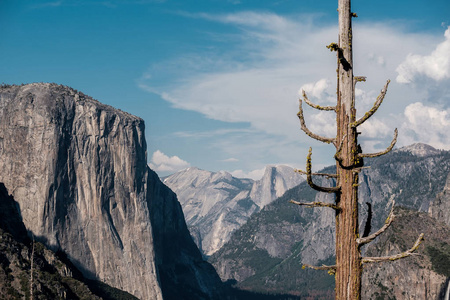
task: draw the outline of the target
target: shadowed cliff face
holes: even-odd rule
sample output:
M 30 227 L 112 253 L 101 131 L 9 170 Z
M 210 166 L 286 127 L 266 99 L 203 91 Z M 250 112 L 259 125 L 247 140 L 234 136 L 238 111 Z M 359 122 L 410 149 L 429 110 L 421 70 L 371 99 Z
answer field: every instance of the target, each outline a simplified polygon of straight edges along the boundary
M 147 187 L 146 146 L 144 138 L 144 122 L 140 119 L 102 104 L 70 88 L 53 84 L 31 84 L 22 86 L 2 87 L 0 91 L 0 178 L 19 204 L 24 224 L 37 238 L 52 248 L 65 251 L 74 264 L 89 278 L 97 278 L 111 285 L 125 290 L 143 299 L 161 299 L 161 292 L 158 284 L 154 259 L 152 231 L 146 199 Z
M 221 285 L 221 280 L 212 266 L 203 260 L 202 255 L 192 239 L 187 228 L 181 206 L 177 199 L 176 195 L 166 186 L 160 181 L 156 173 L 149 169 L 148 199 L 151 215 L 151 221 L 154 233 L 154 243 L 157 267 L 159 272 L 162 291 L 165 300 L 176 299 L 192 300 L 207 299 L 220 299 L 224 298 L 224 291 Z

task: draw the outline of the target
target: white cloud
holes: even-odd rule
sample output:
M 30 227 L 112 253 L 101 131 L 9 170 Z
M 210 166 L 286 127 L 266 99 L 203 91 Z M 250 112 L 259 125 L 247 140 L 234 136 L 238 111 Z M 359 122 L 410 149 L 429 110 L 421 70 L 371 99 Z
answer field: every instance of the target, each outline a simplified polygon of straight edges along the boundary
M 306 94 L 309 99 L 311 98 L 315 98 L 322 101 L 329 102 L 335 102 L 336 100 L 336 96 L 331 94 L 330 91 L 335 89 L 330 89 L 331 85 L 331 83 L 330 79 L 324 78 L 323 78 L 316 82 L 304 84 L 298 91 L 298 95 L 302 97 L 303 92 L 304 90 Z M 323 104 L 319 102 L 315 104 Z
M 229 158 L 221 161 L 225 162 L 237 162 L 240 160 L 236 158 L 231 157 L 233 158 Z
M 176 172 L 180 170 L 184 169 L 190 166 L 191 165 L 187 162 L 181 159 L 177 156 L 172 156 L 170 157 L 166 155 L 159 150 L 158 150 L 153 153 L 151 160 L 149 164 L 150 168 L 157 172 Z
M 179 137 L 188 138 L 210 138 L 214 137 L 231 135 L 244 134 L 248 134 L 255 133 L 255 130 L 242 128 L 243 129 L 221 129 L 206 131 L 183 131 L 175 132 L 174 135 Z
M 336 136 L 336 121 L 334 112 L 324 111 L 319 111 L 318 113 L 310 114 L 306 118 L 310 120 L 310 126 L 307 122 L 307 127 L 312 131 L 317 134 L 323 135 L 323 136 L 332 138 Z
M 417 142 L 421 142 L 429 144 L 436 148 L 450 150 L 450 109 L 443 109 L 430 106 L 425 106 L 422 102 L 417 102 L 407 106 L 404 112 L 405 119 L 402 125 L 400 139 L 402 144 L 405 145 L 411 144 Z
M 314 141 L 301 132 L 297 116 L 299 89 L 304 88 L 311 100 L 318 104 L 331 105 L 336 102 L 336 56 L 324 46 L 337 39 L 337 26 L 318 26 L 310 19 L 291 19 L 268 13 L 245 12 L 225 15 L 198 14 L 189 16 L 226 24 L 239 29 L 241 33 L 221 36 L 232 46 L 226 56 L 202 55 L 188 55 L 166 63 L 167 67 L 150 68 L 146 74 L 152 74 L 150 78 L 141 78 L 139 84 L 141 88 L 157 94 L 177 108 L 199 112 L 211 119 L 227 122 L 245 122 L 245 132 L 233 129 L 219 140 L 212 132 L 188 133 L 177 133 L 183 137 L 210 138 L 210 143 L 228 157 L 238 158 L 247 170 L 258 168 L 263 160 L 275 162 L 279 159 L 289 162 L 304 162 L 303 154 L 311 144 L 317 153 L 316 164 L 325 163 L 328 158 L 324 156 L 326 146 Z M 356 85 L 357 117 L 361 116 L 371 108 L 386 80 L 397 76 L 396 67 L 405 62 L 408 49 L 415 49 L 416 54 L 426 57 L 443 38 L 434 35 L 422 33 L 406 33 L 399 27 L 384 24 L 360 23 L 354 26 L 354 75 L 367 76 L 367 81 Z M 405 107 L 416 101 L 443 101 L 442 97 L 430 100 L 427 90 L 418 91 L 392 82 L 383 104 L 373 118 L 363 126 L 363 136 L 369 138 L 365 143 L 372 149 L 389 145 L 393 129 L 401 126 L 402 119 L 393 117 L 403 114 Z M 304 105 L 306 124 L 315 133 L 331 137 L 336 136 L 335 117 L 333 112 L 318 112 Z M 158 87 L 158 76 L 173 78 L 173 84 Z M 187 61 L 195 62 L 193 67 L 184 65 Z
M 242 170 L 236 170 L 231 172 L 231 173 L 234 177 L 241 178 L 249 178 L 254 180 L 258 180 L 262 178 L 264 174 L 266 168 L 265 167 L 261 169 L 257 169 L 249 172 L 245 172 Z
M 450 27 L 448 27 L 444 35 L 445 39 L 442 43 L 438 44 L 435 50 L 429 55 L 408 54 L 405 61 L 400 64 L 396 70 L 398 73 L 396 80 L 400 83 L 409 83 L 415 80 L 421 74 L 437 81 L 443 79 L 450 78 Z
M 373 116 L 369 119 L 367 120 L 358 128 L 364 137 L 371 138 L 381 138 L 385 137 L 393 132 L 393 129 L 392 129 L 384 122 Z

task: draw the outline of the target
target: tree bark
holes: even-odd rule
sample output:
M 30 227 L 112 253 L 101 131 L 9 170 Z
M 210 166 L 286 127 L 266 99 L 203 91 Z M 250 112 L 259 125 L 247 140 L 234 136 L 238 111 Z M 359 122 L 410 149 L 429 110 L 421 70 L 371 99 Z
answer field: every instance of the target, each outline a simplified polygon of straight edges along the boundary
M 292 200 L 294 204 L 312 207 L 325 207 L 334 209 L 336 213 L 336 265 L 330 266 L 317 266 L 304 265 L 304 267 L 321 270 L 328 270 L 330 274 L 335 274 L 335 300 L 361 299 L 362 264 L 399 259 L 413 255 L 423 239 L 423 234 L 421 234 L 412 248 L 402 253 L 386 257 L 377 257 L 361 258 L 360 246 L 370 242 L 389 227 L 394 217 L 393 212 L 393 206 L 387 222 L 379 231 L 365 238 L 359 238 L 358 186 L 359 182 L 358 174 L 363 167 L 363 158 L 383 155 L 392 150 L 396 142 L 398 133 L 395 128 L 394 139 L 385 151 L 371 154 L 364 154 L 358 144 L 358 136 L 357 127 L 373 115 L 381 104 L 387 91 L 389 79 L 384 87 L 371 110 L 358 120 L 356 120 L 355 97 L 355 83 L 367 80 L 362 76 L 354 77 L 353 72 L 352 47 L 352 18 L 357 16 L 351 10 L 351 0 L 338 0 L 339 24 L 339 44 L 333 43 L 326 47 L 333 51 L 337 51 L 338 64 L 337 73 L 337 103 L 335 107 L 317 105 L 311 102 L 303 91 L 303 97 L 305 102 L 312 107 L 319 110 L 336 111 L 337 133 L 335 138 L 322 137 L 310 131 L 306 126 L 302 106 L 302 100 L 299 101 L 299 110 L 298 115 L 302 130 L 310 137 L 328 144 L 333 143 L 336 148 L 335 158 L 337 169 L 337 174 L 311 173 L 311 147 L 307 157 L 307 170 L 299 172 L 307 175 L 307 182 L 314 189 L 320 192 L 335 193 L 336 197 L 335 204 L 316 202 L 303 203 Z M 336 178 L 336 187 L 321 187 L 314 183 L 312 175 Z
M 362 267 L 360 250 L 356 240 L 359 236 L 358 207 L 358 174 L 354 169 L 359 165 L 357 135 L 356 127 L 351 126 L 356 120 L 353 71 L 352 48 L 352 17 L 350 0 L 339 0 L 339 41 L 337 54 L 338 58 L 337 117 L 337 143 L 342 145 L 341 151 L 337 155 L 341 158 L 337 163 L 338 185 L 342 188 L 336 196 L 336 203 L 339 208 L 336 212 L 336 299 L 360 299 Z

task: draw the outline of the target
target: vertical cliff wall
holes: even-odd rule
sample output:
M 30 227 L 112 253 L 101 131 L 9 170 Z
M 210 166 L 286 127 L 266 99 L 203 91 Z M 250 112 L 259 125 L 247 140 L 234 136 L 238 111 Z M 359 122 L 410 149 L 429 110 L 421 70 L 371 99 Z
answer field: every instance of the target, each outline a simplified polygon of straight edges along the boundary
M 444 223 L 450 227 L 450 173 L 447 178 L 445 186 L 443 191 L 436 196 L 436 197 L 432 202 L 429 208 L 429 214 L 436 219 Z
M 19 204 L 24 224 L 35 236 L 49 246 L 66 252 L 71 260 L 87 277 L 99 279 L 113 286 L 127 291 L 143 299 L 163 299 L 158 282 L 148 201 L 148 171 L 146 163 L 146 146 L 144 136 L 144 124 L 141 119 L 102 104 L 70 88 L 53 84 L 31 84 L 21 86 L 1 86 L 0 91 L 0 179 Z
M 156 261 L 159 273 L 164 300 L 180 300 L 225 299 L 226 295 L 220 279 L 215 270 L 210 264 L 204 261 L 200 252 L 191 237 L 186 224 L 181 206 L 177 199 L 176 195 L 166 186 L 160 181 L 156 173 L 149 169 L 148 174 L 148 199 L 151 215 L 151 222 L 154 234 L 154 247 L 156 255 Z

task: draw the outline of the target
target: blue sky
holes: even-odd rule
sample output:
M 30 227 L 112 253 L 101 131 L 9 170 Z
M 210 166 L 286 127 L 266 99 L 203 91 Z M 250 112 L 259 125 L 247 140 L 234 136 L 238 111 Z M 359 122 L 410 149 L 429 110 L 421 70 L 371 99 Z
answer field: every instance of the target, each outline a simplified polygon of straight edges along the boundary
M 309 145 L 313 147 L 313 168 L 317 169 L 332 163 L 333 147 L 312 140 L 301 132 L 297 116 L 299 91 L 303 88 L 314 102 L 330 105 L 335 101 L 335 56 L 324 47 L 337 39 L 337 1 L 266 0 L 201 0 L 191 1 L 153 0 L 130 0 L 90 1 L 84 0 L 38 1 L 0 0 L 0 49 L 1 81 L 5 83 L 55 82 L 73 87 L 100 101 L 139 116 L 145 120 L 149 163 L 162 177 L 190 165 L 211 171 L 226 170 L 237 176 L 258 178 L 266 164 L 286 164 L 303 169 Z M 367 82 L 357 85 L 357 108 L 360 115 L 371 107 L 387 79 L 392 79 L 385 101 L 375 116 L 362 129 L 361 143 L 365 152 L 381 150 L 389 144 L 395 127 L 399 129 L 399 147 L 421 141 L 442 149 L 450 149 L 450 4 L 448 0 L 371 1 L 353 0 L 352 7 L 359 17 L 354 20 L 354 74 L 367 76 Z M 310 128 L 320 134 L 332 136 L 335 131 L 333 113 L 305 109 L 306 120 Z

